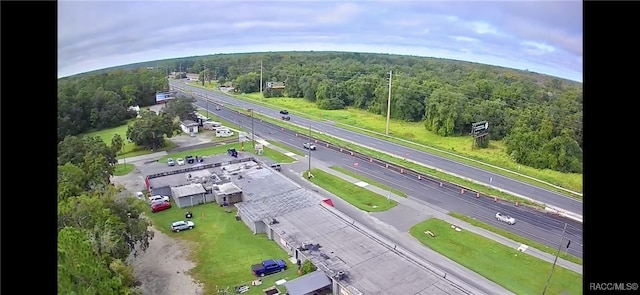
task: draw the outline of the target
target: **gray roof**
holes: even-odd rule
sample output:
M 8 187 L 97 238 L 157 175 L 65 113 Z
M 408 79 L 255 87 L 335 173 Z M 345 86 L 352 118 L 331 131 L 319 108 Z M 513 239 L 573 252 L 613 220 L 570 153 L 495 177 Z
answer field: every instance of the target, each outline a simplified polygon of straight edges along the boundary
M 314 272 L 284 283 L 284 287 L 285 286 L 289 295 L 304 295 L 332 284 L 331 280 L 327 277 L 325 273 L 321 271 L 316 271 Z
M 247 169 L 243 169 L 236 171 L 237 175 L 231 175 L 231 180 L 241 189 L 242 189 L 245 200 L 252 200 L 271 197 L 272 196 L 281 195 L 300 188 L 297 184 L 270 169 L 254 167 Z M 233 171 L 226 168 L 226 172 Z
M 355 294 L 469 294 L 440 275 L 428 269 L 428 267 L 395 249 L 394 245 L 389 244 L 375 233 L 365 228 L 360 227 L 348 217 L 335 209 L 325 205 L 318 205 L 300 209 L 278 217 L 278 223 L 270 225 L 291 247 L 301 247 L 302 243 L 313 244 L 320 244 L 319 248 L 301 252 L 319 269 L 332 276 L 341 271 L 345 272 L 347 279 L 338 281 L 338 283 Z
M 196 122 L 191 120 L 184 120 L 180 122 L 182 123 L 180 124 L 184 124 L 182 125 L 189 127 L 189 126 L 193 126 L 200 125 Z
M 218 187 L 221 193 L 230 195 L 231 194 L 242 192 L 242 190 L 232 182 L 228 182 L 220 185 Z
M 322 198 L 300 187 L 299 189 L 281 194 L 268 197 L 255 199 L 235 204 L 236 207 L 243 212 L 245 216 L 249 218 L 252 222 L 262 221 L 266 219 L 275 218 L 289 213 L 298 210 L 312 206 L 316 206 L 322 202 Z
M 179 186 L 171 188 L 172 195 L 175 199 L 176 198 L 191 196 L 199 194 L 204 194 L 206 191 L 202 185 L 200 184 L 189 184 L 187 185 Z

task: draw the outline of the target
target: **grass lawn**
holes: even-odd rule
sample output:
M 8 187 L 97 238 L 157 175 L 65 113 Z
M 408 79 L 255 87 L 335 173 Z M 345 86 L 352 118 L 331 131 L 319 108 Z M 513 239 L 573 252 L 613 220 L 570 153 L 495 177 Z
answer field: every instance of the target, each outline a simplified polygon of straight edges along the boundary
M 481 193 L 486 195 L 493 196 L 507 200 L 517 201 L 523 204 L 527 204 L 533 206 L 540 207 L 539 204 L 523 199 L 511 195 L 488 187 L 484 185 L 476 183 L 466 180 L 432 169 L 410 162 L 406 159 L 401 159 L 379 152 L 373 151 L 369 149 L 337 139 L 333 137 L 317 132 L 312 130 L 312 136 L 316 138 L 360 153 L 369 156 L 379 159 L 426 174 L 443 181 L 453 183 Z M 278 120 L 258 114 L 254 114 L 259 118 L 267 122 L 288 128 L 288 129 L 296 131 L 302 134 L 308 134 L 308 129 L 299 127 L 292 124 L 284 123 Z M 237 108 L 229 107 L 230 108 L 238 110 Z
M 482 222 L 470 217 L 457 213 L 453 212 L 449 212 L 450 217 L 451 216 L 469 223 L 477 227 L 479 227 L 495 233 L 512 240 L 518 242 L 547 253 L 551 254 L 555 256 L 557 252 L 557 249 L 545 245 L 528 239 L 520 236 L 511 232 L 501 229 Z M 567 253 L 563 252 L 559 256 L 559 258 L 581 265 L 583 265 L 583 260 L 577 257 Z
M 520 165 L 511 160 L 506 151 L 506 145 L 500 141 L 492 141 L 488 148 L 480 150 L 472 150 L 472 140 L 469 136 L 443 137 L 426 130 L 422 122 L 406 122 L 398 120 L 391 120 L 389 127 L 391 138 L 379 133 L 384 133 L 386 128 L 386 117 L 355 108 L 349 108 L 342 110 L 319 110 L 315 103 L 299 98 L 267 98 L 264 102 L 260 102 L 258 92 L 241 95 L 234 95 L 235 97 L 278 109 L 284 108 L 296 114 L 315 120 L 327 120 L 339 123 L 340 127 L 379 138 L 465 163 L 474 166 L 536 185 L 544 186 L 549 189 L 568 194 L 566 192 L 521 176 L 457 157 L 447 153 L 452 153 L 497 166 L 582 193 L 582 174 L 570 173 L 563 173 L 546 169 L 542 170 Z M 427 147 L 420 146 L 395 139 L 393 137 L 410 141 Z
M 84 135 L 94 137 L 98 136 L 109 146 L 111 145 L 111 141 L 114 135 L 118 134 L 122 137 L 124 141 L 124 145 L 123 152 L 118 155 L 120 156 L 133 157 L 153 153 L 151 151 L 144 148 L 145 147 L 140 147 L 126 140 L 126 134 L 128 127 L 135 119 L 131 119 L 125 124 L 117 127 L 95 131 L 86 134 Z M 165 139 L 165 147 L 152 151 L 157 152 L 170 150 L 176 147 L 174 143 L 169 140 Z
M 304 152 L 293 148 L 280 142 L 276 141 L 269 141 L 270 145 L 271 144 L 287 151 L 303 157 L 307 154 Z
M 196 156 L 208 156 L 225 154 L 229 148 L 234 148 L 240 153 L 248 153 L 255 156 L 251 142 L 244 142 L 245 151 L 243 152 L 241 151 L 242 143 L 236 143 L 228 144 L 217 146 L 198 149 L 188 150 L 170 154 L 159 159 L 158 162 L 165 162 L 169 158 L 173 158 L 174 160 L 178 158 L 184 158 L 188 155 Z M 285 163 L 290 163 L 294 161 L 294 159 L 290 157 L 280 153 L 272 149 L 264 148 L 262 156 L 266 157 L 276 162 Z
M 397 195 L 405 198 L 407 197 L 406 193 L 403 192 L 380 183 L 376 181 L 356 173 L 354 171 L 350 170 L 337 166 L 331 166 L 330 168 L 337 171 L 350 176 L 357 179 L 384 190 L 389 191 Z
M 123 176 L 128 174 L 135 169 L 135 166 L 131 164 L 117 164 L 115 165 L 114 176 Z
M 273 241 L 269 240 L 265 234 L 254 235 L 243 222 L 235 220 L 235 207 L 233 212 L 227 213 L 216 204 L 203 204 L 191 208 L 179 209 L 175 207 L 165 211 L 148 214 L 155 227 L 162 232 L 178 239 L 189 241 L 192 246 L 191 259 L 197 264 L 190 274 L 205 285 L 205 294 L 216 294 L 216 285 L 222 289 L 229 287 L 230 294 L 234 294 L 234 286 L 245 284 L 249 286 L 249 292 L 243 294 L 255 295 L 262 294 L 261 290 L 273 286 L 275 281 L 281 279 L 291 280 L 298 277 L 296 266 L 289 261 L 287 253 Z M 251 265 L 259 263 L 266 259 L 282 259 L 286 261 L 289 267 L 287 271 L 261 278 L 264 281 L 262 285 L 254 287 L 249 283 L 256 278 L 252 274 Z M 170 223 L 180 220 L 184 220 L 184 215 L 187 210 L 193 213 L 193 220 L 196 226 L 193 230 L 182 231 L 178 233 L 171 232 Z M 280 291 L 284 291 L 284 287 L 279 287 Z
M 430 219 L 413 226 L 410 230 L 411 235 L 428 247 L 511 291 L 516 294 L 541 294 L 552 268 L 552 264 L 516 250 L 474 233 L 463 230 L 459 232 L 452 229 L 450 224 L 438 219 Z M 582 275 L 561 267 L 556 267 L 547 291 L 548 294 L 582 294 Z M 426 230 L 435 234 L 435 238 L 425 234 Z
M 324 189 L 339 197 L 358 208 L 367 212 L 380 212 L 388 210 L 396 206 L 397 202 L 393 200 L 387 200 L 387 198 L 332 175 L 319 169 L 312 169 L 311 172 L 313 176 L 310 181 Z M 307 180 L 307 171 L 305 171 L 303 175 Z

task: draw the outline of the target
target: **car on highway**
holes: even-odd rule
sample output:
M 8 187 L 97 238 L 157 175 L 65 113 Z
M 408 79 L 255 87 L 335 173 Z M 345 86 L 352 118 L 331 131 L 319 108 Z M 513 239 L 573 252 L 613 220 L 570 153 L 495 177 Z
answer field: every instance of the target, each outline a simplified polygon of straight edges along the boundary
M 177 165 L 185 165 L 185 163 L 184 159 L 180 158 L 179 157 L 176 161 Z
M 303 146 L 305 149 L 316 150 L 316 146 L 312 143 L 307 143 L 309 142 L 305 143 L 304 142 Z
M 192 229 L 195 227 L 195 223 L 191 221 L 176 221 L 171 224 L 171 230 L 174 232 L 179 232 L 182 230 Z
M 175 166 L 175 162 L 173 158 L 168 158 L 167 161 L 168 166 Z
M 217 111 L 221 110 L 220 106 L 216 105 L 215 110 Z
M 282 110 L 281 109 L 280 114 L 284 115 L 288 115 L 290 113 L 286 110 Z
M 151 205 L 151 209 L 152 213 L 155 213 L 161 211 L 166 210 L 171 208 L 171 203 L 169 202 L 156 202 L 158 203 L 154 203 Z
M 516 223 L 515 218 L 511 217 L 511 216 L 499 213 L 496 213 L 495 218 L 499 221 L 504 222 L 510 225 L 512 225 Z
M 290 121 L 291 117 L 290 119 L 290 116 L 286 115 L 284 115 L 280 118 L 285 121 Z

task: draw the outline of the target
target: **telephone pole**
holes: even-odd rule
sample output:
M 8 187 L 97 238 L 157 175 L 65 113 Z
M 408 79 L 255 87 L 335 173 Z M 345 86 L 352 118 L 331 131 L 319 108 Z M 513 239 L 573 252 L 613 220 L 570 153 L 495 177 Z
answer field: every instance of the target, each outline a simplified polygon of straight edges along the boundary
M 386 131 L 386 135 L 389 135 L 389 126 L 390 120 L 391 102 L 391 98 L 392 80 L 392 71 L 390 71 L 389 75 L 389 86 L 388 95 L 387 112 Z
M 260 62 L 260 100 L 262 103 L 263 95 L 263 89 L 262 91 L 263 85 L 263 68 L 262 59 Z
M 308 177 L 310 180 L 311 176 L 311 144 L 311 123 L 309 126 L 309 133 L 308 144 L 309 142 L 308 151 Z
M 565 223 L 561 238 L 561 241 L 558 248 L 550 274 L 546 282 L 543 290 L 542 295 L 545 295 L 547 289 L 549 284 L 554 270 L 557 262 L 558 256 L 560 254 L 561 248 L 564 240 L 565 232 L 566 234 L 567 223 Z
M 254 151 L 255 151 L 255 147 L 254 128 L 254 111 L 255 110 L 251 109 L 251 138 L 253 146 Z

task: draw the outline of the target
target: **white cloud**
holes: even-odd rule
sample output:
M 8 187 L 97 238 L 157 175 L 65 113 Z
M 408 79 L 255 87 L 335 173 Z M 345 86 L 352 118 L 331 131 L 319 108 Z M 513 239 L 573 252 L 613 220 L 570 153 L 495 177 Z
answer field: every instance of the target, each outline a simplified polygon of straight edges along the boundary
M 452 38 L 457 41 L 460 42 L 466 42 L 475 43 L 480 41 L 478 39 L 464 36 L 453 36 Z
M 549 45 L 537 42 L 529 41 L 523 41 L 521 44 L 526 47 L 528 47 L 526 50 L 531 53 L 541 55 L 539 54 L 551 53 L 555 51 L 554 47 Z

